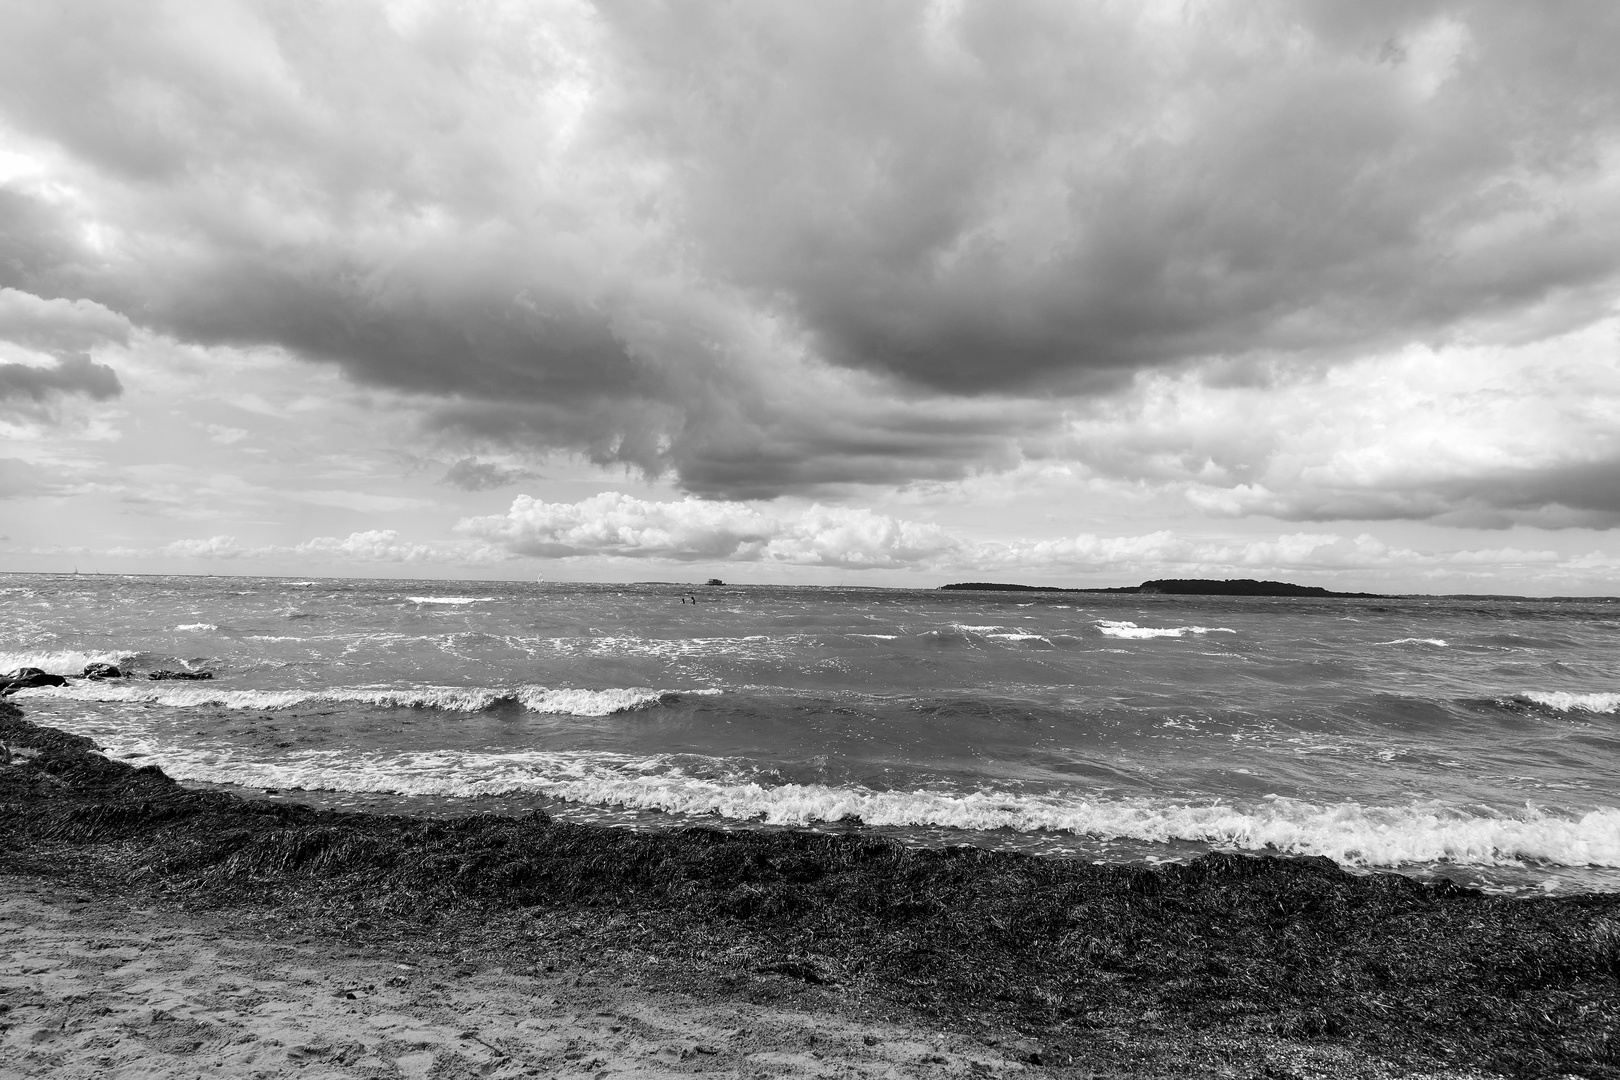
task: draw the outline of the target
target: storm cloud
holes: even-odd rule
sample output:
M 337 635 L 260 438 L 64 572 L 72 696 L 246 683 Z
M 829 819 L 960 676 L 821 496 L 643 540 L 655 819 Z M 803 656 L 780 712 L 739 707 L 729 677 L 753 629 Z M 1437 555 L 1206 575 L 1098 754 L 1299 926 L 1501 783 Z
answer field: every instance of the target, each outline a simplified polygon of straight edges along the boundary
M 1309 519 L 1348 515 L 1437 516 L 1572 504 L 1607 513 L 1614 496 L 1559 453 L 1517 472 L 1482 463 L 1353 500 L 1355 479 L 1293 469 L 1298 414 L 1252 414 L 1216 448 L 1192 441 L 1133 456 L 1086 426 L 1156 378 L 1215 377 L 1325 386 L 1326 372 L 1413 344 L 1522 346 L 1577 331 L 1612 311 L 1620 267 L 1620 8 L 1584 2 L 1546 11 L 1515 3 L 971 3 L 383 5 L 213 2 L 152 11 L 109 2 L 13 2 L 0 41 L 0 122 L 25 159 L 0 187 L 0 286 L 48 304 L 77 303 L 186 343 L 275 347 L 413 397 L 430 425 L 476 444 L 563 451 L 671 477 L 688 492 L 730 500 L 959 477 L 1065 453 L 1103 475 L 1182 469 L 1190 492 L 1230 511 Z M 115 392 L 112 372 L 85 359 L 0 377 Z

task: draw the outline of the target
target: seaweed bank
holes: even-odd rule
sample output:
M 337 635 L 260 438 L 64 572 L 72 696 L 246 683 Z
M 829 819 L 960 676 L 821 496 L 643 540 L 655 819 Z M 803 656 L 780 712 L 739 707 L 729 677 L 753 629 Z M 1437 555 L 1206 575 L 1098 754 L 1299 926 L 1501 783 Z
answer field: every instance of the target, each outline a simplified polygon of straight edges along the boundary
M 835 1018 L 848 1029 L 946 1032 L 957 1042 L 905 1064 L 914 1073 L 1026 1067 L 1062 1075 L 1393 1076 L 1417 1074 L 1620 1077 L 1620 896 L 1514 900 L 1393 875 L 1348 875 L 1329 860 L 1213 854 L 1183 866 L 1123 867 L 978 849 L 914 850 L 879 838 L 798 832 L 634 831 L 562 823 L 537 814 L 439 819 L 328 811 L 185 789 L 154 767 L 136 768 L 100 755 L 89 740 L 30 723 L 14 706 L 0 702 L 0 738 L 10 750 L 0 775 L 0 870 L 17 882 L 40 882 L 256 930 L 412 958 L 412 965 L 615 982 L 693 1002 L 792 1008 Z M 670 1070 L 748 1069 L 753 1059 L 719 1046 Z M 491 1067 L 518 1069 L 515 1056 L 495 1042 Z M 977 1040 L 981 1059 L 965 1054 L 963 1039 Z

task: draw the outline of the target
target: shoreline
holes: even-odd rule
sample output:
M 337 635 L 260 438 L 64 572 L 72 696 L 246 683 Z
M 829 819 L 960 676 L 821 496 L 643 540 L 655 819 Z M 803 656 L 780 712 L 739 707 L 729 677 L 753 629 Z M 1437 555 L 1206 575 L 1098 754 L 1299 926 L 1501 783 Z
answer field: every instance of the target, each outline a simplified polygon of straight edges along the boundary
M 908 1075 L 968 1075 L 1034 1066 L 1060 1075 L 1237 1076 L 1620 1075 L 1620 895 L 1511 900 L 1388 874 L 1350 875 L 1325 859 L 1212 854 L 1185 866 L 1146 870 L 975 849 L 913 850 L 883 839 L 793 832 L 636 831 L 491 814 L 446 821 L 326 810 L 184 789 L 152 765 L 140 769 L 99 755 L 89 740 L 32 724 L 0 701 L 0 738 L 19 752 L 0 771 L 0 869 L 8 883 L 33 882 L 39 904 L 54 890 L 78 890 L 104 909 L 142 905 L 189 926 L 227 925 L 310 939 L 315 957 L 344 945 L 385 954 L 457 958 L 537 982 L 501 991 L 502 1009 L 549 992 L 544 976 L 596 968 L 618 982 L 615 999 L 664 994 L 656 1009 L 746 1007 L 825 1017 L 855 1029 L 949 1033 L 940 1050 L 882 1064 Z M 766 1069 L 771 1036 L 706 1067 L 739 1075 Z M 837 1062 L 877 1061 L 864 1041 L 839 1043 Z M 676 1073 L 705 1067 L 697 1058 L 666 1063 Z M 5 1014 L 5 1050 L 20 1022 Z

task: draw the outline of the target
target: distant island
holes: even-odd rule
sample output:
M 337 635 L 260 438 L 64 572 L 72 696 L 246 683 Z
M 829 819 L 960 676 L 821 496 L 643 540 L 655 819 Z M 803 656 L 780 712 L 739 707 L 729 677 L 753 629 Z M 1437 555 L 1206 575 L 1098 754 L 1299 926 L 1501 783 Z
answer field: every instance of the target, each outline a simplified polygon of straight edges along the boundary
M 1216 580 L 1210 579 L 1159 579 L 1145 582 L 1140 585 L 1108 588 L 1068 588 L 980 582 L 957 583 L 941 586 L 941 590 L 1137 594 L 1342 598 L 1388 599 L 1380 594 L 1332 591 L 1323 588 L 1282 582 L 1241 579 Z

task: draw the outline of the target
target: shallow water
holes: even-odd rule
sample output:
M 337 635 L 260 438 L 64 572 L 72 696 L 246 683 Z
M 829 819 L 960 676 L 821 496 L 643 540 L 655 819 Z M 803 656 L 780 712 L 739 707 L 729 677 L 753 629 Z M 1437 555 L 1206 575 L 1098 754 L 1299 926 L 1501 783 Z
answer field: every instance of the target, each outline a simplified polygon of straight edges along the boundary
M 16 695 L 31 718 L 93 737 L 117 757 L 156 762 L 176 778 L 337 804 L 433 812 L 532 808 L 623 825 L 681 822 L 877 830 L 917 843 L 975 843 L 1122 862 L 1185 858 L 1216 847 L 1328 855 L 1347 866 L 1443 875 L 1508 891 L 1620 890 L 1620 604 L 1602 600 L 1317 600 L 767 587 L 701 588 L 694 608 L 683 586 L 0 575 L 0 672 L 24 664 L 73 675 L 95 659 L 143 670 L 188 667 L 216 672 L 212 682 L 80 682 Z

